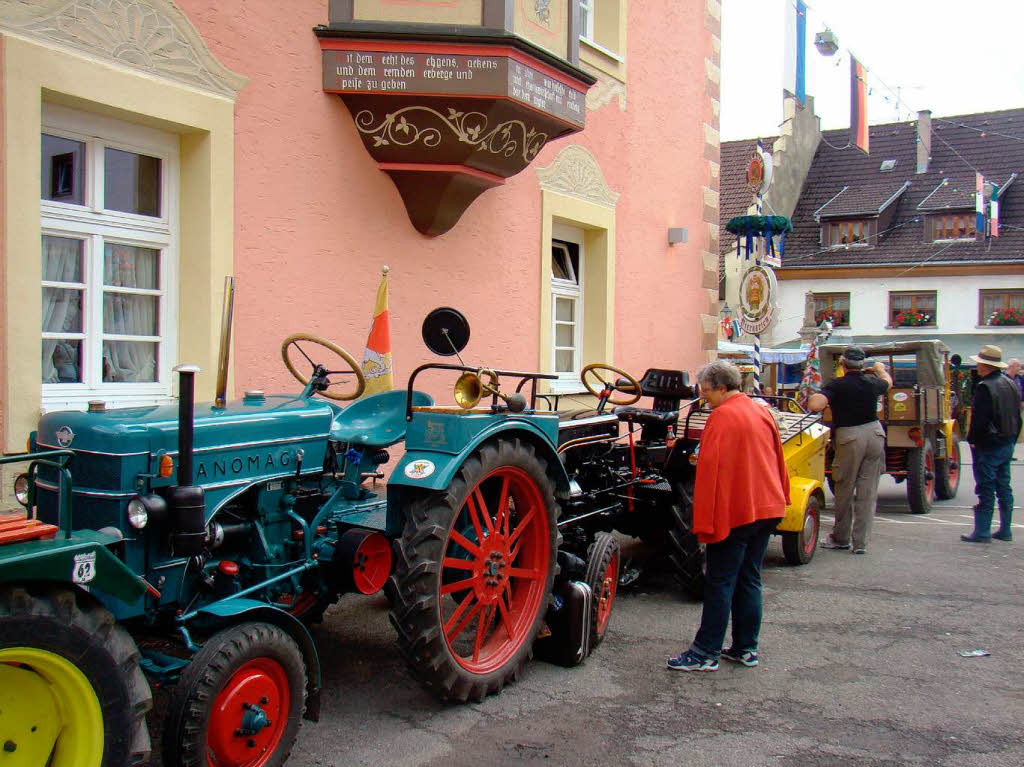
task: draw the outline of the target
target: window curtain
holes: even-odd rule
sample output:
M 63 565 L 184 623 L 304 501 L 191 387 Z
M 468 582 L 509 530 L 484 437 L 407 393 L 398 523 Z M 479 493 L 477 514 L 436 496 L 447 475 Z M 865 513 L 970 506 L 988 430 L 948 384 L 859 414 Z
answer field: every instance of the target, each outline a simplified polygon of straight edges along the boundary
M 82 244 L 80 240 L 49 236 L 42 236 L 42 277 L 43 281 L 78 283 L 82 282 L 81 265 Z M 42 328 L 44 332 L 81 332 L 82 291 L 56 288 L 42 288 Z M 72 383 L 80 381 L 77 342 L 58 339 L 42 339 L 42 383 Z
M 103 326 L 105 334 L 144 336 L 157 336 L 159 297 L 105 291 L 103 303 Z M 104 286 L 152 289 L 158 288 L 159 251 L 122 245 L 107 244 L 105 248 L 104 269 Z M 157 350 L 159 345 L 154 342 L 124 341 L 103 341 L 103 381 L 108 382 L 152 382 L 156 380 Z

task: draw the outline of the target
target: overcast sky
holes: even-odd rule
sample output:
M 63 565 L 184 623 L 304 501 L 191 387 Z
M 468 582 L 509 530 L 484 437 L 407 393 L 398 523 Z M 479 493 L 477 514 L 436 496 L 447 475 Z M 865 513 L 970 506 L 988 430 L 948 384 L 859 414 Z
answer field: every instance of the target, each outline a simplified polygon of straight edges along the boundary
M 949 116 L 1024 106 L 1024 0 L 817 0 L 808 2 L 807 39 L 807 93 L 815 97 L 815 108 L 825 130 L 850 126 L 850 51 L 869 69 L 868 121 L 873 124 L 897 121 L 897 96 L 881 84 L 900 90 L 900 119 L 907 119 L 919 109 L 931 109 L 934 116 Z M 721 133 L 724 140 L 776 135 L 782 118 L 781 96 L 784 52 L 783 19 L 787 4 L 796 0 L 723 0 Z M 827 26 L 837 35 L 840 51 L 830 58 L 819 54 L 813 44 L 814 34 Z

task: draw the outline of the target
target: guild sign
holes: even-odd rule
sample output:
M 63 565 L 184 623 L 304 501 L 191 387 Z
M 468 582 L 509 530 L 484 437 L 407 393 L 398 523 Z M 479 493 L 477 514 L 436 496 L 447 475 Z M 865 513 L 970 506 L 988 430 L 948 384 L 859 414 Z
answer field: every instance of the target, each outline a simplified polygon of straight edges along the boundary
M 746 172 L 746 180 L 748 188 L 754 195 L 761 195 L 767 192 L 772 182 L 773 170 L 772 156 L 761 147 L 757 146 L 748 161 Z
M 744 332 L 754 335 L 759 335 L 769 329 L 775 319 L 775 310 L 774 303 L 777 292 L 777 283 L 773 271 L 759 265 L 751 266 L 744 274 L 740 286 L 739 324 Z

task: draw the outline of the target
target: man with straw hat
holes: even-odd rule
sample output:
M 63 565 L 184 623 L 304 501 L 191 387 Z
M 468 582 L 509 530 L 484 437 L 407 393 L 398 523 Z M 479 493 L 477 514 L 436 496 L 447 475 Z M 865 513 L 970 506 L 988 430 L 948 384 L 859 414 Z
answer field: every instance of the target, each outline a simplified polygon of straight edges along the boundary
M 1010 462 L 1013 456 L 1014 445 L 1021 430 L 1021 399 L 1016 384 L 1002 373 L 1008 366 L 1002 359 L 1002 351 L 998 346 L 987 345 L 971 358 L 977 365 L 978 382 L 975 387 L 970 428 L 966 437 L 971 447 L 978 502 L 974 508 L 974 528 L 970 535 L 962 535 L 960 539 L 967 542 L 988 543 L 994 537 L 1005 542 L 1012 539 L 1011 526 L 1013 498 L 1010 482 Z M 997 498 L 1001 524 L 995 534 L 991 534 L 991 524 Z

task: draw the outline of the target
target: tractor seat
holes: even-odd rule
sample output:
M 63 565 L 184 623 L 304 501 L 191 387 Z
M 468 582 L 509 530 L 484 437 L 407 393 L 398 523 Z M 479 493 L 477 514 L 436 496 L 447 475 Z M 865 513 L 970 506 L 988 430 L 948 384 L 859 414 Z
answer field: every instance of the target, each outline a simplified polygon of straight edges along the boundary
M 368 396 L 347 407 L 336 417 L 330 431 L 330 440 L 357 445 L 370 445 L 380 447 L 387 447 L 404 439 L 407 427 L 406 416 L 406 399 L 407 393 L 405 389 L 388 391 Z M 434 401 L 430 395 L 414 390 L 411 404 L 416 407 L 433 405 Z
M 672 425 L 678 420 L 679 410 L 665 411 L 660 411 L 629 406 L 619 406 L 614 409 L 614 414 L 622 421 L 632 423 Z
M 18 512 L 10 513 L 0 512 L 0 545 L 39 539 L 46 540 L 54 538 L 59 528 L 54 525 L 44 523 L 34 518 L 28 518 L 24 512 Z

